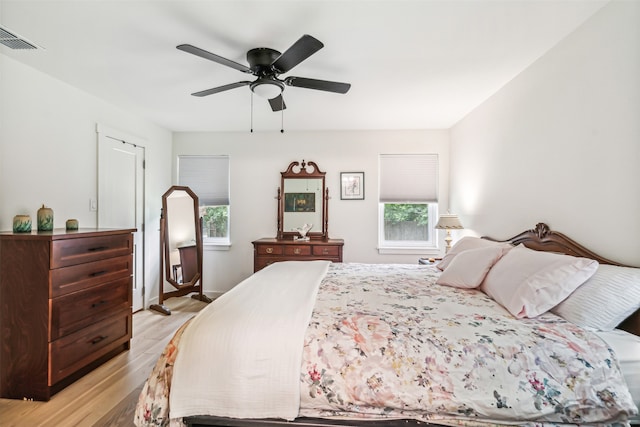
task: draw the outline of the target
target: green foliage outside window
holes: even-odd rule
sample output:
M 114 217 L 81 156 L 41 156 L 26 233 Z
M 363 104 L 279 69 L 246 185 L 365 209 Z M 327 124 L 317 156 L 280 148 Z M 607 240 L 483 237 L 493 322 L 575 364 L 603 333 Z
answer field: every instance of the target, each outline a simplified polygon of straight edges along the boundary
M 384 221 L 390 223 L 413 222 L 420 226 L 427 225 L 428 223 L 428 204 L 392 204 L 386 203 L 384 210 Z
M 384 237 L 386 241 L 423 241 L 428 240 L 429 234 L 429 227 L 428 204 L 384 204 Z
M 201 206 L 200 213 L 203 219 L 203 237 L 227 237 L 228 227 L 228 206 Z

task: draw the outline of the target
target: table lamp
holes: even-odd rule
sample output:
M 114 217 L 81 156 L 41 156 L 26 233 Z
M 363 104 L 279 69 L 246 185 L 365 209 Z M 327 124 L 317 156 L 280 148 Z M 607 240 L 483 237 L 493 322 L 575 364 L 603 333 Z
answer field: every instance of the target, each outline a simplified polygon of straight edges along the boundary
M 452 242 L 451 231 L 453 229 L 462 229 L 464 228 L 459 220 L 457 215 L 453 214 L 444 214 L 439 217 L 438 222 L 435 227 L 437 229 L 445 229 L 446 233 L 445 242 L 446 242 L 445 253 L 449 251 L 451 247 L 451 240 Z

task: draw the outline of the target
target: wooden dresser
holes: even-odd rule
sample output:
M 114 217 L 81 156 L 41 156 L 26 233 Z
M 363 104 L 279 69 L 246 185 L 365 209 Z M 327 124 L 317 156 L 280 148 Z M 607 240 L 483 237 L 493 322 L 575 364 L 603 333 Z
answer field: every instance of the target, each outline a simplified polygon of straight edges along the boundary
M 308 260 L 327 260 L 335 262 L 342 262 L 343 250 L 344 243 L 343 239 L 322 239 L 305 241 L 270 238 L 263 238 L 252 242 L 254 247 L 254 272 L 258 271 L 272 263 L 280 261 L 295 260 L 303 261 Z
M 116 230 L 84 229 L 69 232 L 57 229 L 49 232 L 14 233 L 0 232 L 0 397 L 22 399 L 49 400 L 52 395 L 110 358 L 127 349 L 132 335 L 132 317 L 133 229 Z

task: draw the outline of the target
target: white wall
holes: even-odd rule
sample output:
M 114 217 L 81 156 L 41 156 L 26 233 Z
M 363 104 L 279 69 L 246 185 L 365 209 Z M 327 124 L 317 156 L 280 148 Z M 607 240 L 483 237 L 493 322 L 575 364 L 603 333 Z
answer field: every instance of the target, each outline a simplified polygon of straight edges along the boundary
M 96 227 L 98 213 L 90 211 L 90 199 L 97 199 L 97 144 L 96 123 L 101 124 L 145 140 L 146 172 L 145 214 L 147 227 L 146 239 L 145 274 L 148 295 L 157 295 L 158 271 L 158 230 L 162 194 L 171 184 L 171 150 L 172 136 L 170 132 L 38 71 L 0 54 L 0 230 L 11 230 L 13 215 L 20 213 L 30 214 L 35 223 L 37 209 L 43 204 L 54 209 L 54 227 L 63 228 L 67 218 L 78 218 L 81 227 Z
M 640 2 L 613 1 L 454 127 L 451 133 L 451 202 L 453 210 L 459 214 L 469 233 L 507 238 L 533 226 L 538 222 L 546 222 L 551 228 L 562 232 L 600 254 L 629 264 L 640 265 Z
M 174 133 L 174 178 L 176 156 L 192 154 L 230 155 L 231 217 L 231 234 L 232 246 L 229 251 L 204 251 L 204 289 L 208 292 L 224 292 L 253 272 L 253 250 L 252 241 L 264 237 L 275 237 L 277 225 L 277 189 L 280 185 L 280 172 L 285 170 L 292 161 L 314 161 L 326 175 L 326 183 L 329 189 L 329 237 L 345 239 L 344 262 L 391 262 L 416 263 L 419 255 L 378 255 L 377 248 L 378 155 L 382 153 L 438 153 L 440 157 L 440 204 L 446 211 L 448 189 L 449 131 L 388 131 L 290 132 L 283 133 Z M 365 200 L 340 200 L 340 172 L 361 172 L 365 173 Z

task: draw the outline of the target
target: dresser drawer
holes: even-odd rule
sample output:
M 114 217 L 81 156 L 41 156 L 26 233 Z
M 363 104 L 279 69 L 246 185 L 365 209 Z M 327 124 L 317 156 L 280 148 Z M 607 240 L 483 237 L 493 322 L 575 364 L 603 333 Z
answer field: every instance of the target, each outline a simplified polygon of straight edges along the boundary
M 280 255 L 283 253 L 283 249 L 281 245 L 257 245 L 256 248 L 258 255 Z
M 132 254 L 133 250 L 133 237 L 131 233 L 123 234 L 101 236 L 86 238 L 80 238 L 56 240 L 52 241 L 51 262 L 52 269 L 115 257 L 119 256 Z
M 50 293 L 51 297 L 56 297 L 88 288 L 110 281 L 120 278 L 131 276 L 133 273 L 132 257 L 128 255 L 107 259 L 51 270 L 50 275 L 51 286 Z
M 307 256 L 311 254 L 311 247 L 307 245 L 287 245 L 284 249 L 284 253 L 285 255 L 296 256 Z
M 121 310 L 111 318 L 95 324 L 55 341 L 50 344 L 50 354 L 49 387 L 90 363 L 98 359 L 129 339 L 131 335 L 131 314 Z
M 131 290 L 132 280 L 130 276 L 82 291 L 72 293 L 52 300 L 51 305 L 51 332 L 50 341 L 79 330 L 91 324 L 109 317 L 115 312 L 125 309 L 131 309 Z
M 314 246 L 313 249 L 313 255 L 320 256 L 336 257 L 339 256 L 340 252 L 340 247 L 336 246 Z

